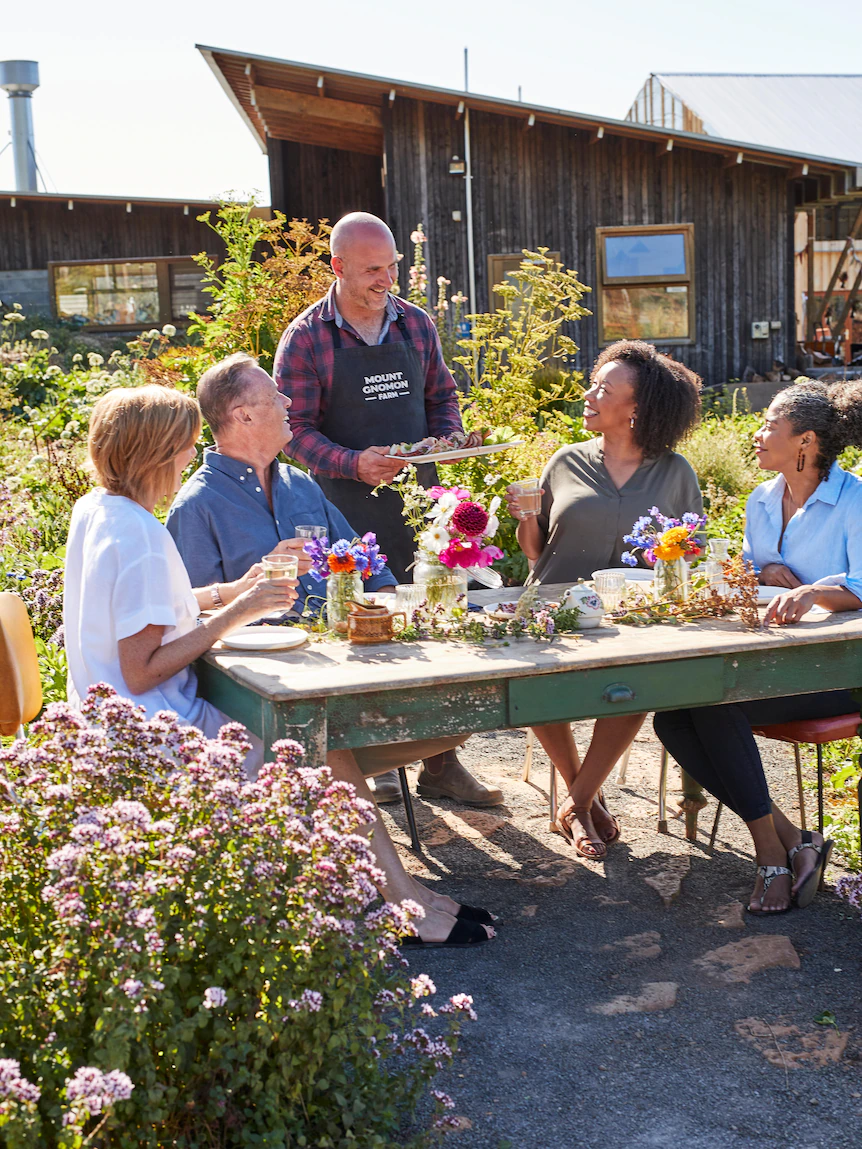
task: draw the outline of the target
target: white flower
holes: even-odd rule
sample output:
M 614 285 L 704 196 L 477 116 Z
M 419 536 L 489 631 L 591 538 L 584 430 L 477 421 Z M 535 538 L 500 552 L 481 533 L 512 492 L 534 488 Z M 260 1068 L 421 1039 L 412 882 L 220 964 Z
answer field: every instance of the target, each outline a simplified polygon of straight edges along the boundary
M 499 520 L 497 516 L 492 514 L 489 518 L 487 526 L 483 536 L 486 538 L 493 538 L 499 529 Z
M 21 314 L 17 312 L 11 312 L 5 314 L 3 318 L 5 322 L 15 323 L 23 321 L 25 317 Z
M 449 491 L 442 495 L 437 501 L 437 508 L 442 512 L 450 512 L 455 510 L 459 502 L 458 498 L 453 492 Z
M 30 333 L 31 338 L 39 340 L 47 340 L 49 337 L 48 333 L 41 329 L 36 329 Z
M 81 363 L 84 357 L 79 353 L 77 353 L 72 356 L 72 363 Z
M 56 365 L 51 365 L 46 369 L 45 374 L 46 378 L 54 377 L 55 376 L 61 374 L 61 368 Z
M 87 357 L 89 365 L 92 367 L 96 367 L 101 366 L 104 362 L 104 357 L 97 353 L 89 352 Z
M 172 324 L 165 324 L 162 329 L 162 334 L 168 338 L 172 338 L 176 335 L 177 331 L 176 327 Z
M 420 548 L 435 554 L 441 553 L 450 541 L 450 537 L 445 528 L 439 525 L 435 525 L 419 535 L 418 542 Z
M 209 1009 L 218 1008 L 224 1005 L 227 999 L 227 993 L 223 988 L 217 987 L 210 987 L 205 990 L 203 1003 L 204 1007 Z
M 493 516 L 500 506 L 502 501 L 500 496 L 494 496 L 491 500 L 488 507 L 488 512 L 489 516 Z

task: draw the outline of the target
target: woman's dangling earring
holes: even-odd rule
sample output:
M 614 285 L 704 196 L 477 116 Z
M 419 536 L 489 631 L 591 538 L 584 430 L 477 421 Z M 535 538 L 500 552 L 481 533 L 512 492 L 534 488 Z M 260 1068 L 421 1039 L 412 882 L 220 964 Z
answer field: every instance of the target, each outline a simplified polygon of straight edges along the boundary
M 805 466 L 805 456 L 804 452 L 802 448 L 800 448 L 798 456 L 796 468 L 797 472 L 802 472 Z
M 630 420 L 630 428 L 632 429 L 635 427 L 636 417 L 637 416 L 633 415 L 632 416 Z

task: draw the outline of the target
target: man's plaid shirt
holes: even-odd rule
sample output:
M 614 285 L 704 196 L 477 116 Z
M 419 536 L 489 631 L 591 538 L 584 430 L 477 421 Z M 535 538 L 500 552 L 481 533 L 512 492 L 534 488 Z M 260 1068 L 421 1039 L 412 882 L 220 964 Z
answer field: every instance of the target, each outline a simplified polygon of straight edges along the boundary
M 334 283 L 326 295 L 294 320 L 282 335 L 275 357 L 273 375 L 279 390 L 293 400 L 289 414 L 294 436 L 289 448 L 289 454 L 316 473 L 333 478 L 358 479 L 358 458 L 361 452 L 335 444 L 318 430 L 327 410 L 334 362 L 336 323 L 341 331 L 342 347 L 365 346 L 364 342 L 337 310 Z M 405 300 L 389 295 L 380 343 L 402 341 L 403 337 L 396 320 L 398 314 L 404 315 L 404 323 L 425 374 L 425 406 L 429 435 L 440 436 L 463 430 L 454 379 L 444 360 L 436 328 L 424 310 Z M 389 445 L 382 425 L 380 435 L 372 445 Z

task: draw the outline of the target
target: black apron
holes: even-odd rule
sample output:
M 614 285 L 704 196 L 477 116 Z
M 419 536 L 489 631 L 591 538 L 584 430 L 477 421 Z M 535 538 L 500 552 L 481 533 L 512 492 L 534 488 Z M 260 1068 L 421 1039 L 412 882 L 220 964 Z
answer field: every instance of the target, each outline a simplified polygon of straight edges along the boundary
M 339 326 L 334 329 L 335 346 L 333 371 L 327 410 L 318 430 L 333 442 L 353 450 L 364 450 L 370 446 L 419 441 L 429 435 L 425 407 L 425 375 L 401 314 L 396 321 L 404 340 L 379 344 L 344 347 Z M 327 498 L 339 509 L 359 536 L 372 530 L 387 558 L 387 564 L 398 582 L 409 581 L 406 570 L 413 561 L 415 546 L 412 530 L 402 517 L 402 498 L 391 488 L 381 489 L 376 498 L 371 495 L 372 487 L 362 482 L 314 474 Z M 427 488 L 438 481 L 433 465 L 417 466 L 418 481 Z

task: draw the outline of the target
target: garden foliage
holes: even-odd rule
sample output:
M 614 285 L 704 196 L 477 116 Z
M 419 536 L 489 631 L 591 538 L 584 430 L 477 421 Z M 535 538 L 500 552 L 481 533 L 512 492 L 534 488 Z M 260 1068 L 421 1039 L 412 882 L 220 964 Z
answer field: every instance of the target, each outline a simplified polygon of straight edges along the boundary
M 427 976 L 409 977 L 397 943 L 423 911 L 414 904 L 374 903 L 380 878 L 363 828 L 373 821 L 373 807 L 323 769 L 304 768 L 299 744 L 282 741 L 254 784 L 243 784 L 244 731 L 231 724 L 213 741 L 166 712 L 152 719 L 104 685 L 92 688 L 80 714 L 63 704 L 53 705 L 33 727 L 31 740 L 0 750 L 0 783 L 5 791 L 0 823 L 0 1145 L 70 1148 L 95 1143 L 108 1149 L 268 1146 L 367 1147 L 426 1143 L 430 1134 L 409 1128 L 410 1116 L 424 1096 L 426 1123 L 439 1133 L 451 1100 L 427 1089 L 437 1071 L 450 1063 L 462 1018 L 473 1015 L 470 997 L 456 996 L 435 1010 L 428 999 L 437 992 Z

